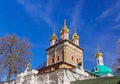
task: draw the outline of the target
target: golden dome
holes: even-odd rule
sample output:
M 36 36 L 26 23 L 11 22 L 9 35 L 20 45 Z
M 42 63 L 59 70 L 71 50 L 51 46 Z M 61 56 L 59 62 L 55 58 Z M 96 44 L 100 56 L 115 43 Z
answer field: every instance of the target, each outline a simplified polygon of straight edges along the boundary
M 96 55 L 97 58 L 102 57 L 104 55 L 100 52 L 99 51 Z
M 57 40 L 57 37 L 55 33 L 51 36 L 50 41 L 54 40 Z
M 79 37 L 76 32 L 75 32 L 72 37 L 72 40 L 79 40 Z
M 69 33 L 69 30 L 66 25 L 66 18 L 64 21 L 64 25 L 61 31 L 61 35 L 63 33 Z

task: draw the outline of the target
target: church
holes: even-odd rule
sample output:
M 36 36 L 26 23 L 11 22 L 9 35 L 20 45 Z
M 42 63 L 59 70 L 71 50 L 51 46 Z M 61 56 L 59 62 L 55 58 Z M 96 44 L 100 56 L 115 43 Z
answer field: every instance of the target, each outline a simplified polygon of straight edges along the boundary
M 70 32 L 68 26 L 67 28 L 66 20 L 64 20 L 64 24 L 61 30 L 60 35 L 60 39 L 58 39 L 54 31 L 52 35 L 50 38 L 50 47 L 46 49 L 46 55 L 47 60 L 46 67 L 45 67 L 41 69 L 36 70 L 32 69 L 32 67 L 30 63 L 28 64 L 24 72 L 21 72 L 21 73 L 17 75 L 16 79 L 12 80 L 8 82 L 7 81 L 5 82 L 0 83 L 1 84 L 71 84 L 72 81 L 85 80 L 91 79 L 95 79 L 101 77 L 109 77 L 113 76 L 113 74 L 110 68 L 104 65 L 103 56 L 103 55 L 98 49 L 98 52 L 96 54 L 97 66 L 94 67 L 92 71 L 88 71 L 84 69 L 83 58 L 84 60 L 83 53 L 84 52 L 83 48 L 80 47 L 79 42 L 79 36 L 75 30 L 74 34 L 72 36 L 72 42 L 69 38 L 69 34 Z

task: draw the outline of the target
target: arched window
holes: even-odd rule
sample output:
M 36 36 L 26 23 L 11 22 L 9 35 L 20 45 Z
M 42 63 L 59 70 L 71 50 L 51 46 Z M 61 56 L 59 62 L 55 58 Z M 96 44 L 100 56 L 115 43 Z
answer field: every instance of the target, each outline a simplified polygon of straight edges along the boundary
M 77 64 L 79 61 L 77 57 L 77 59 Z
M 57 58 L 57 61 L 59 61 L 59 55 Z
M 52 58 L 52 63 L 54 63 L 54 58 Z
M 71 60 L 74 61 L 74 57 L 72 55 Z
M 94 71 L 97 72 L 98 72 L 98 68 L 95 68 Z
M 98 59 L 98 63 L 99 65 L 99 61 Z

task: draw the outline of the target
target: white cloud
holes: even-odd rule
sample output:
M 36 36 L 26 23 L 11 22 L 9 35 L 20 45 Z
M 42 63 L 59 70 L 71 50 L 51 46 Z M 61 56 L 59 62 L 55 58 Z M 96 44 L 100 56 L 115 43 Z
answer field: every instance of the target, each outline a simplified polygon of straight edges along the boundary
M 115 10 L 115 9 L 120 7 L 120 1 L 116 2 L 116 4 L 109 8 L 103 11 L 95 20 L 96 20 L 100 19 L 105 18 L 113 14 Z
M 97 18 L 104 18 L 111 14 L 111 12 L 112 12 L 114 8 L 110 8 L 106 10 L 102 12 L 102 14 Z
M 114 26 L 113 25 L 113 29 L 120 29 L 120 24 L 118 24 Z
M 16 1 L 24 7 L 22 8 L 26 8 L 24 9 L 29 13 L 27 14 L 31 14 L 29 15 L 33 17 L 33 19 L 37 19 L 35 20 L 40 19 L 47 23 L 49 26 L 53 28 L 56 27 L 56 26 L 50 17 L 51 13 L 53 12 L 54 6 L 51 0 L 47 0 L 49 1 L 46 3 L 43 1 L 42 0 L 38 1 L 34 1 L 34 4 L 32 1 L 28 0 L 18 0 Z
M 120 21 L 120 12 L 117 17 L 115 19 L 116 23 L 118 21 Z
M 71 22 L 72 20 L 71 24 L 71 28 L 74 29 L 74 26 L 75 28 L 79 20 L 80 23 L 80 21 L 79 19 L 81 11 L 83 3 L 83 0 L 79 0 L 76 4 L 74 8 L 74 10 L 72 14 L 72 16 L 71 20 L 72 18 Z

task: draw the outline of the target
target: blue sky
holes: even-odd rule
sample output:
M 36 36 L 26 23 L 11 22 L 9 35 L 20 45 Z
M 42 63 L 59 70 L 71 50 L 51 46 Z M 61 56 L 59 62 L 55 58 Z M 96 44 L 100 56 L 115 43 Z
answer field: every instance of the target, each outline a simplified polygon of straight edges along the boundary
M 46 56 L 45 49 L 49 47 L 50 43 L 50 36 L 52 35 L 54 27 L 56 29 L 56 33 L 59 39 L 60 35 L 60 31 L 63 25 L 63 22 L 66 17 L 67 23 L 67 25 L 70 31 L 70 39 L 74 32 L 74 27 L 78 28 L 77 29 L 77 32 L 80 37 L 80 45 L 84 50 L 84 66 L 87 70 L 91 70 L 96 64 L 95 54 L 97 50 L 96 48 L 98 44 L 100 47 L 101 52 L 103 52 L 105 65 L 112 67 L 115 61 L 115 58 L 118 57 L 117 50 L 117 41 L 119 40 L 120 36 L 120 0 L 1 0 L 0 3 L 0 35 L 1 37 L 8 33 L 10 34 L 15 33 L 20 37 L 25 37 L 29 39 L 33 45 L 33 57 L 32 62 L 33 68 L 37 68 L 37 66 L 46 60 Z

